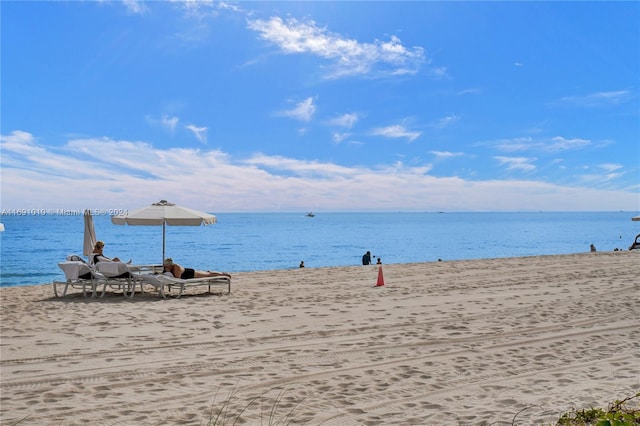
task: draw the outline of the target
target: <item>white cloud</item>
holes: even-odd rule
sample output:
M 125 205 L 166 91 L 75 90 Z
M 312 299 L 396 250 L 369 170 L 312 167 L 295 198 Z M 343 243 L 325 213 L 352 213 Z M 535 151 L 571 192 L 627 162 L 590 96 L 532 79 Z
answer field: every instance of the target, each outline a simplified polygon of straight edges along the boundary
M 223 3 L 215 2 L 212 0 L 169 0 L 182 14 L 182 18 L 179 25 L 175 29 L 173 33 L 167 34 L 165 42 L 168 49 L 174 50 L 182 50 L 187 49 L 205 42 L 210 38 L 212 29 L 211 20 L 216 18 L 220 14 L 219 10 L 232 10 Z
M 434 155 L 439 159 L 446 159 L 459 156 L 463 156 L 464 154 L 465 153 L 458 152 L 438 151 L 430 151 L 430 153 Z
M 325 177 L 330 176 L 353 177 L 358 173 L 358 169 L 350 168 L 328 163 L 323 163 L 315 161 L 310 161 L 300 160 L 279 156 L 270 156 L 259 153 L 242 162 L 245 164 L 264 167 L 273 170 L 286 173 L 284 175 L 291 175 L 292 172 L 297 175 L 302 176 L 321 176 Z
M 123 5 L 124 5 L 129 13 L 136 14 L 144 14 L 150 11 L 149 10 L 144 1 L 138 0 L 122 0 Z
M 209 12 L 209 10 L 213 8 L 216 4 L 211 0 L 170 0 L 170 2 L 178 5 L 184 9 L 188 13 L 197 16 L 202 16 L 203 13 L 206 16 Z
M 199 141 L 206 144 L 207 140 L 207 134 L 208 128 L 206 127 L 198 127 L 194 125 L 190 124 L 185 126 L 185 128 L 191 131 Z
M 607 164 L 597 165 L 597 168 L 603 170 L 604 173 L 597 171 L 593 173 L 587 173 L 583 174 L 578 177 L 581 182 L 588 185 L 595 187 L 604 186 L 610 186 L 612 181 L 614 181 L 624 176 L 625 173 L 621 172 L 617 172 L 623 167 L 617 165 Z
M 614 172 L 623 168 L 623 166 L 619 164 L 607 163 L 602 164 L 598 165 L 598 167 L 608 172 Z
M 444 117 L 437 120 L 433 125 L 433 126 L 441 129 L 447 127 L 452 124 L 458 121 L 459 117 L 454 114 L 450 114 L 450 115 Z
M 332 138 L 335 143 L 340 143 L 349 138 L 352 135 L 349 133 L 337 133 L 337 132 L 332 134 Z
M 214 212 L 253 211 L 304 211 L 312 204 L 320 211 L 359 210 L 493 210 L 632 210 L 637 208 L 637 190 L 598 190 L 589 182 L 584 186 L 571 187 L 526 180 L 497 180 L 471 181 L 456 177 L 439 178 L 429 175 L 430 165 L 411 167 L 399 162 L 374 166 L 346 166 L 329 162 L 311 161 L 261 154 L 236 160 L 220 150 L 182 149 L 159 149 L 146 142 L 119 141 L 107 138 L 72 139 L 58 147 L 46 147 L 29 132 L 15 131 L 1 138 L 3 151 L 1 159 L 3 208 L 55 208 L 82 209 L 90 200 L 92 208 L 121 208 L 132 209 L 164 199 L 201 210 Z M 503 159 L 504 164 L 526 165 L 534 159 Z M 376 189 L 362 192 L 363 187 Z
M 456 95 L 460 96 L 464 95 L 475 94 L 480 94 L 482 93 L 482 89 L 478 88 L 467 88 L 469 89 L 464 89 L 457 92 L 456 91 Z
M 372 132 L 372 134 L 378 136 L 382 136 L 390 138 L 407 138 L 411 143 L 420 136 L 421 136 L 421 132 L 415 131 L 411 131 L 407 130 L 404 126 L 400 125 L 393 125 L 389 126 L 380 128 L 375 128 Z
M 615 91 L 608 91 L 596 92 L 584 95 L 567 96 L 559 99 L 558 103 L 563 105 L 583 107 L 596 107 L 621 104 L 631 99 L 632 92 L 628 90 L 619 90 Z
M 594 180 L 598 180 L 602 182 L 607 182 L 615 180 L 624 176 L 626 174 L 621 170 L 624 168 L 621 164 L 605 163 L 603 164 L 599 164 L 597 167 L 605 172 L 604 174 L 600 174 L 593 176 Z
M 244 10 L 240 7 L 239 7 L 238 3 L 220 2 L 218 4 L 220 8 L 220 9 L 229 10 L 237 13 L 244 12 Z M 209 1 L 213 2 L 213 0 L 206 0 Z M 194 1 L 199 1 L 197 0 L 191 0 Z
M 504 139 L 486 143 L 494 148 L 504 152 L 530 151 L 549 152 L 553 153 L 558 152 L 580 149 L 593 145 L 590 140 L 579 138 L 567 138 L 560 136 L 556 136 L 551 138 L 543 138 L 535 139 L 532 137 L 520 137 L 509 139 Z
M 445 67 L 436 67 L 438 68 L 433 68 L 430 70 L 430 74 L 435 78 L 440 79 L 447 79 L 450 77 L 448 73 L 448 69 Z
M 358 114 L 354 113 L 348 113 L 333 119 L 329 121 L 330 126 L 331 125 L 343 127 L 350 129 L 357 122 L 359 118 Z
M 161 127 L 166 129 L 173 133 L 175 130 L 179 122 L 179 117 L 171 117 L 164 113 L 160 119 L 159 119 L 148 116 L 145 117 L 146 121 L 153 127 Z
M 327 60 L 332 64 L 331 71 L 327 77 L 333 78 L 374 73 L 392 75 L 412 74 L 417 72 L 419 67 L 425 60 L 423 47 L 414 47 L 410 49 L 404 46 L 398 37 L 392 35 L 389 41 L 376 41 L 372 43 L 361 43 L 356 40 L 344 38 L 319 26 L 313 21 L 301 22 L 293 18 L 284 21 L 281 17 L 273 17 L 267 20 L 248 20 L 248 27 L 259 33 L 261 38 L 274 44 L 280 48 L 282 52 L 289 54 L 311 54 Z
M 293 118 L 301 121 L 308 122 L 311 120 L 316 110 L 316 106 L 314 105 L 314 101 L 312 97 L 309 97 L 304 100 L 298 103 L 293 109 L 280 112 L 280 116 L 281 115 Z
M 525 172 L 530 172 L 536 169 L 536 166 L 531 163 L 536 160 L 536 158 L 516 157 L 512 157 L 496 156 L 493 158 L 499 161 L 500 165 L 506 165 L 507 170 L 519 170 Z
M 565 151 L 569 150 L 578 149 L 591 145 L 591 141 L 585 139 L 577 138 L 573 138 L 569 139 L 559 136 L 551 138 L 551 143 L 547 143 L 543 145 L 544 149 L 551 152 Z
M 27 154 L 30 152 L 38 153 L 43 151 L 43 148 L 39 148 L 36 144 L 36 141 L 32 134 L 22 131 L 13 131 L 10 135 L 2 136 L 3 148 L 19 154 Z
M 168 117 L 167 115 L 163 115 L 161 122 L 165 127 L 169 129 L 173 132 L 175 129 L 179 121 L 180 120 L 176 117 Z

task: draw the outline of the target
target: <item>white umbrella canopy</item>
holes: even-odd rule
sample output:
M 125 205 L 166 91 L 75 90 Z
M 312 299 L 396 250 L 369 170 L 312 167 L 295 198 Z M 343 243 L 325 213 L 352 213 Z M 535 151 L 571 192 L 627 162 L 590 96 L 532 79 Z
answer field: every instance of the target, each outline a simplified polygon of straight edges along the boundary
M 93 252 L 97 240 L 94 226 L 92 214 L 90 210 L 86 209 L 84 212 L 84 229 L 83 252 L 83 256 L 90 256 Z
M 163 229 L 163 236 L 162 259 L 165 260 L 165 226 L 196 226 L 214 224 L 217 220 L 215 216 L 207 213 L 183 207 L 178 206 L 165 200 L 161 201 L 134 211 L 126 215 L 116 216 L 111 217 L 112 223 L 120 225 L 145 226 L 157 226 L 162 225 Z

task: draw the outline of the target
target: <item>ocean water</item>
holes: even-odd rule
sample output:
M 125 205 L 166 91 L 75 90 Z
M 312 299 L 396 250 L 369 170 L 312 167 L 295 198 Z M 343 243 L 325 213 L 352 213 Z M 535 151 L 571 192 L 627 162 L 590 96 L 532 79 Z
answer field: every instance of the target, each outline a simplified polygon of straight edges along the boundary
M 637 212 L 528 212 L 506 213 L 442 213 L 424 212 L 402 213 L 319 213 L 314 217 L 306 217 L 304 213 L 214 213 L 218 219 L 218 224 L 196 227 L 166 226 L 166 255 L 186 267 L 233 272 L 296 268 L 303 259 L 307 267 L 358 265 L 364 252 L 369 250 L 384 263 L 402 263 L 557 254 L 587 252 L 592 242 L 599 250 L 610 251 L 618 248 L 626 250 L 640 231 L 640 222 L 630 221 Z M 7 229 L 0 233 L 0 286 L 12 286 L 48 283 L 65 277 L 56 264 L 70 254 L 82 254 L 83 228 L 83 215 L 16 216 L 3 214 L 0 219 Z M 105 255 L 142 264 L 162 263 L 162 226 L 121 226 L 112 224 L 109 216 L 93 216 L 97 239 L 105 241 Z

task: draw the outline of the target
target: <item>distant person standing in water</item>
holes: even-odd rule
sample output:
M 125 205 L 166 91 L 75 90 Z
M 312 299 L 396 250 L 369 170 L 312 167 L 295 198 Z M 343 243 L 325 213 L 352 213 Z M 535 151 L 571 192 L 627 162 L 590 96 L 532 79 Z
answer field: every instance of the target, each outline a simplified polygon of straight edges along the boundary
M 363 255 L 362 260 L 362 264 L 365 265 L 370 265 L 371 263 L 371 255 L 370 251 L 368 251 Z

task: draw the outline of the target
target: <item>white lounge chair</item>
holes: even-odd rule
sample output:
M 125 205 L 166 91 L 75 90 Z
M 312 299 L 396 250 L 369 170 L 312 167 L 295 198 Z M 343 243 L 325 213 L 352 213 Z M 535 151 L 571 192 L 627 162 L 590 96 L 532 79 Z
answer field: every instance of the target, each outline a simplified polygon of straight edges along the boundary
M 154 285 L 162 297 L 166 299 L 166 294 L 174 287 L 178 288 L 179 292 L 177 298 L 181 297 L 186 289 L 193 287 L 204 286 L 208 286 L 208 292 L 211 293 L 211 286 L 223 286 L 227 288 L 227 294 L 231 294 L 231 278 L 224 276 L 206 277 L 202 278 L 182 279 L 166 275 L 150 275 L 146 282 Z M 142 277 L 145 275 L 141 275 L 138 277 Z
M 95 296 L 97 281 L 93 274 L 92 268 L 79 256 L 72 255 L 67 257 L 67 261 L 58 263 L 58 265 L 62 270 L 65 273 L 66 281 L 53 281 L 54 293 L 56 297 L 65 297 L 69 288 L 81 289 L 84 297 L 86 297 L 90 290 L 91 297 Z M 62 292 L 58 292 L 58 286 L 64 286 Z
M 151 273 L 134 273 L 134 278 L 135 282 L 140 284 L 141 292 L 144 293 L 144 286 L 145 284 L 153 286 L 156 291 L 164 298 L 166 298 L 164 294 L 164 288 L 165 284 L 158 279 L 159 274 Z
M 103 273 L 97 268 L 84 261 L 80 256 L 74 255 L 67 256 L 67 261 L 58 263 L 58 266 L 65 272 L 66 281 L 53 281 L 54 293 L 56 297 L 64 297 L 70 288 L 74 288 L 81 289 L 84 297 L 90 293 L 91 297 L 97 297 L 98 287 L 102 286 L 101 297 L 105 295 L 107 288 L 118 289 L 122 290 L 124 296 L 131 298 L 135 293 L 136 280 L 132 274 L 125 278 L 111 276 Z M 58 291 L 58 286 L 64 286 L 62 292 Z M 110 268 L 104 268 L 108 271 Z
M 95 264 L 96 271 L 104 277 L 103 286 L 101 297 L 105 294 L 107 287 L 122 290 L 125 297 L 133 298 L 135 294 L 137 285 L 140 285 L 140 292 L 144 293 L 143 286 L 145 282 L 142 278 L 140 271 L 152 271 L 157 265 L 135 265 L 119 262 L 99 262 Z

